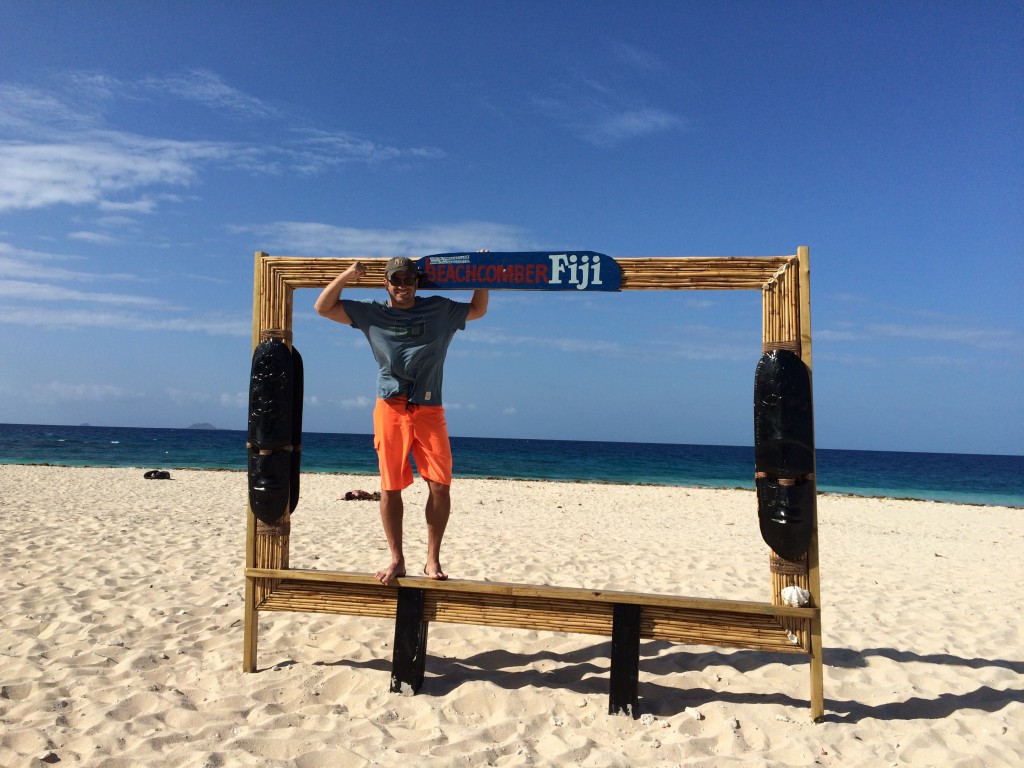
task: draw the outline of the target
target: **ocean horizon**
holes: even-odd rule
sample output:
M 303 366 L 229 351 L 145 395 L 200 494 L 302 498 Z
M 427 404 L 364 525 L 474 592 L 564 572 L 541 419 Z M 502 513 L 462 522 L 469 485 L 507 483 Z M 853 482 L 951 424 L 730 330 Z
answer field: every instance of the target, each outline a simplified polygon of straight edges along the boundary
M 682 444 L 464 437 L 451 437 L 457 477 L 491 477 L 504 479 L 753 489 L 754 447 Z M 246 431 L 209 428 L 158 428 L 0 424 L 0 463 L 69 466 L 137 467 L 151 469 L 247 469 Z M 818 491 L 826 493 L 1024 508 L 1024 456 L 820 449 L 816 450 Z M 377 475 L 376 459 L 370 434 L 303 433 L 302 472 Z

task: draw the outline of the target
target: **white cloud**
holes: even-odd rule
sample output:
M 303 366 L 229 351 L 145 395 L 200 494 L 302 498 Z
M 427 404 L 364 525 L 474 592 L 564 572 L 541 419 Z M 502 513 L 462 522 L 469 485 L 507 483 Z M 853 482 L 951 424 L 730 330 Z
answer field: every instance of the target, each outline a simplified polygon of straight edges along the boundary
M 16 249 L 0 243 L 0 277 L 10 277 L 24 279 L 77 280 L 90 280 L 97 279 L 96 275 L 70 270 L 47 263 L 62 258 L 53 255 Z
M 626 141 L 672 130 L 683 127 L 684 121 L 671 113 L 657 109 L 646 108 L 637 110 L 621 112 L 600 116 L 581 130 L 584 137 L 593 144 L 601 146 L 617 144 Z
M 170 95 L 182 100 L 201 104 L 215 111 L 243 118 L 272 118 L 279 117 L 281 113 L 278 109 L 229 85 L 218 75 L 207 70 L 193 69 L 182 73 L 162 78 L 146 78 L 132 84 L 137 89 L 154 91 Z
M 475 329 L 472 335 L 467 337 L 468 341 L 507 349 L 511 348 L 526 347 L 532 350 L 547 349 L 565 353 L 574 353 L 620 355 L 629 351 L 616 341 L 600 339 L 547 336 L 510 335 L 497 330 L 485 329 Z
M 456 402 L 446 402 L 445 407 L 446 411 L 467 411 L 472 412 L 477 410 L 477 405 L 472 403 L 467 404 Z
M 321 173 L 348 162 L 379 162 L 401 159 L 434 159 L 445 155 L 438 147 L 390 147 L 345 131 L 326 131 L 284 124 L 288 115 L 229 85 L 213 72 L 194 70 L 168 77 L 126 81 L 90 73 L 69 73 L 50 92 L 0 82 L 0 211 L 35 209 L 55 205 L 95 205 L 110 211 L 152 212 L 158 200 L 171 197 L 148 192 L 155 189 L 188 187 L 196 184 L 208 164 L 253 173 Z M 300 137 L 275 140 L 272 132 L 258 143 L 176 140 L 108 129 L 104 114 L 110 105 L 146 101 L 155 94 L 165 100 L 168 96 L 240 117 L 272 120 L 273 129 Z M 137 196 L 136 200 L 121 200 L 122 196 Z
M 231 227 L 232 234 L 250 233 L 259 240 L 258 247 L 277 253 L 330 256 L 358 256 L 373 257 L 396 256 L 416 256 L 433 253 L 485 248 L 489 250 L 518 250 L 524 247 L 523 233 L 515 227 L 487 222 L 470 222 L 433 225 L 417 229 L 397 230 L 380 230 L 343 227 L 313 222 L 280 221 L 264 225 Z
M 71 270 L 55 265 L 54 262 L 70 261 L 85 262 L 83 257 L 61 255 L 15 248 L 0 242 L 0 278 L 6 277 L 23 280 L 69 281 L 82 282 L 101 282 L 120 281 L 137 282 L 141 279 L 135 275 L 124 273 L 93 273 Z
M 107 245 L 115 244 L 119 242 L 117 238 L 107 234 L 88 231 L 76 231 L 68 234 L 68 238 L 74 240 L 96 244 Z
M 251 318 L 220 313 L 196 313 L 189 308 L 178 307 L 162 297 L 104 291 L 89 291 L 67 285 L 94 282 L 108 283 L 113 280 L 139 282 L 134 275 L 90 273 L 65 269 L 52 263 L 66 257 L 17 249 L 0 242 L 0 299 L 9 303 L 0 306 L 0 324 L 41 328 L 80 329 L 112 329 L 130 331 L 163 331 L 246 337 L 251 336 Z
M 43 283 L 0 279 L 0 297 L 7 299 L 15 299 L 37 302 L 41 301 L 56 302 L 87 302 L 117 305 L 128 305 L 157 307 L 167 305 L 164 301 L 150 297 L 110 293 L 94 293 L 72 290 L 65 287 Z
M 862 332 L 848 330 L 840 331 L 826 329 L 814 331 L 813 340 L 817 342 L 828 342 L 832 343 L 841 342 L 852 342 L 865 340 L 866 336 Z
M 197 180 L 197 164 L 204 160 L 228 160 L 237 150 L 229 145 L 212 142 L 182 142 L 111 133 L 102 133 L 70 142 L 35 144 L 16 142 L 0 142 L 0 210 L 32 209 L 59 204 L 79 205 L 108 203 L 108 196 L 158 185 L 188 186 Z
M 555 84 L 549 92 L 533 97 L 533 106 L 549 120 L 585 141 L 599 147 L 611 146 L 684 128 L 687 121 L 676 113 L 657 105 L 658 94 L 649 95 L 650 88 L 657 88 L 667 75 L 664 63 L 648 50 L 620 41 L 614 41 L 605 49 L 596 46 L 593 57 L 572 63 L 572 72 L 564 82 Z
M 760 353 L 761 345 L 760 340 L 753 337 L 750 344 L 744 344 L 740 342 L 728 342 L 724 340 L 707 340 L 689 339 L 672 342 L 657 342 L 658 354 L 685 360 L 698 361 L 755 361 Z
M 624 84 L 621 76 L 612 74 L 610 78 L 612 85 L 590 76 L 579 76 L 559 86 L 554 94 L 534 97 L 533 106 L 553 122 L 595 146 L 609 146 L 686 127 L 686 120 L 668 110 L 644 104 L 634 87 Z M 612 51 L 619 60 L 626 61 L 631 71 L 656 71 L 657 61 L 637 49 L 621 45 Z
M 208 393 L 190 391 L 174 388 L 166 388 L 165 392 L 169 400 L 174 403 L 180 405 L 187 405 L 210 402 L 212 398 Z
M 711 309 L 718 306 L 718 302 L 710 299 L 703 298 L 699 299 L 693 298 L 687 298 L 686 301 L 687 306 L 697 310 Z
M 134 201 L 100 201 L 98 207 L 103 211 L 108 211 L 122 213 L 126 212 L 137 213 L 152 213 L 155 209 L 157 204 L 155 199 L 151 197 L 144 197 Z M 117 217 L 106 217 L 112 221 Z
M 611 146 L 635 139 L 683 128 L 686 124 L 685 119 L 665 110 L 648 107 L 633 108 L 614 104 L 615 99 L 592 99 L 573 95 L 565 98 L 540 98 L 535 100 L 536 107 L 567 130 L 596 146 Z
M 163 312 L 150 316 L 118 311 L 98 311 L 62 309 L 59 313 L 34 307 L 0 305 L 0 324 L 19 325 L 43 328 L 88 329 L 115 329 L 119 331 L 162 331 L 243 337 L 251 337 L 252 330 L 251 319 L 240 317 L 209 316 L 169 317 Z
M 920 325 L 893 323 L 869 323 L 862 326 L 843 322 L 838 329 L 822 329 L 814 332 L 814 340 L 832 343 L 876 343 L 893 339 L 939 344 L 954 344 L 980 350 L 1018 354 L 1024 353 L 1024 339 L 1019 332 L 1010 329 L 969 327 L 938 325 Z
M 466 341 L 499 351 L 499 354 L 517 354 L 521 348 L 532 351 L 547 350 L 568 354 L 578 354 L 624 360 L 676 359 L 739 361 L 755 359 L 760 349 L 760 338 L 755 334 L 726 331 L 708 326 L 689 325 L 678 329 L 670 340 L 656 338 L 648 341 L 625 344 L 616 340 L 587 337 L 514 335 L 485 325 L 474 329 L 466 335 Z
M 96 124 L 97 116 L 94 109 L 88 110 L 70 104 L 68 100 L 55 93 L 10 83 L 0 83 L 0 128 L 12 133 L 22 135 L 37 135 L 43 130 L 57 129 L 62 130 L 78 130 Z
M 1005 330 L 938 326 L 916 326 L 896 324 L 871 324 L 866 329 L 869 334 L 884 337 L 955 343 L 991 349 L 1005 348 L 1010 342 L 1020 342 L 1018 335 L 1014 332 Z
M 224 407 L 247 410 L 249 397 L 248 392 L 242 391 L 234 393 L 222 393 L 219 398 L 220 405 Z
M 100 384 L 69 383 L 52 381 L 48 383 L 33 387 L 23 393 L 27 400 L 40 403 L 99 402 L 112 402 L 141 399 L 144 394 L 121 386 Z
M 660 58 L 648 51 L 623 42 L 615 42 L 611 48 L 612 52 L 618 60 L 641 72 L 656 73 L 662 71 L 666 68 Z
M 349 132 L 336 131 L 306 130 L 302 139 L 294 145 L 281 149 L 293 159 L 291 164 L 298 172 L 317 173 L 339 164 L 356 161 L 367 162 L 379 162 L 405 158 L 428 159 L 439 159 L 447 156 L 444 151 L 435 147 L 423 147 L 401 148 L 381 144 Z
M 338 401 L 338 404 L 342 410 L 364 410 L 372 407 L 375 401 L 369 397 L 363 396 L 358 396 L 353 398 L 349 398 Z

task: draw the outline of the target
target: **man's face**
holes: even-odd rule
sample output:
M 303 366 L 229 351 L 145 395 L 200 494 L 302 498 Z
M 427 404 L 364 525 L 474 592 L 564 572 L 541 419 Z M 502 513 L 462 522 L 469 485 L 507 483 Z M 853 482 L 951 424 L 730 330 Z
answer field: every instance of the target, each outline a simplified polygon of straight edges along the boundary
M 414 304 L 417 285 L 417 279 L 415 271 L 395 272 L 391 277 L 386 279 L 386 287 L 390 297 L 390 302 L 392 307 L 403 309 L 411 308 Z

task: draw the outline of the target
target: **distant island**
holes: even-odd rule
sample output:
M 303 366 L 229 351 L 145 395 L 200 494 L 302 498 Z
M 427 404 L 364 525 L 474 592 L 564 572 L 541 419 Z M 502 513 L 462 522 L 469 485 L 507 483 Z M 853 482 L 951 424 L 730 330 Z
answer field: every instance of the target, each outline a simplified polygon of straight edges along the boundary
M 215 430 L 218 428 L 213 425 L 209 423 L 194 423 L 190 425 L 187 429 Z

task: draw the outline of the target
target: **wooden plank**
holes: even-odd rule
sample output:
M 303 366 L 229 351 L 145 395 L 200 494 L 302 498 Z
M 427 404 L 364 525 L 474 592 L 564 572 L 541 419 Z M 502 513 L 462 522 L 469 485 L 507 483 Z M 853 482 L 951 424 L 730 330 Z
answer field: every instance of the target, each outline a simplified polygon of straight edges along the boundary
M 399 579 L 400 587 L 380 585 L 371 575 L 305 571 L 306 580 L 287 577 L 298 572 L 249 569 L 250 575 L 274 580 L 278 586 L 258 605 L 259 610 L 313 612 L 388 618 L 396 618 L 399 593 L 408 588 L 424 593 L 423 621 L 607 636 L 613 636 L 615 604 L 632 605 L 641 611 L 640 638 L 678 643 L 743 648 L 786 653 L 809 653 L 812 647 L 800 639 L 806 636 L 817 610 L 692 598 L 677 598 L 620 592 L 595 592 L 582 589 L 503 584 L 502 591 L 469 592 L 470 586 L 495 586 L 487 582 L 462 582 L 461 589 L 439 588 L 440 582 L 424 578 Z M 790 615 L 795 610 L 802 611 L 799 620 Z M 790 633 L 795 622 L 800 631 Z M 735 605 L 748 610 L 734 610 Z M 650 598 L 659 598 L 655 605 Z
M 708 598 L 554 586 L 451 579 L 440 581 L 419 577 L 405 577 L 397 579 L 390 585 L 382 585 L 370 574 L 320 570 L 247 568 L 245 576 L 275 579 L 283 579 L 293 582 L 326 583 L 362 585 L 381 592 L 394 594 L 398 587 L 412 587 L 430 591 L 527 598 L 545 598 L 555 600 L 570 600 L 582 603 L 624 603 L 648 606 L 785 617 L 807 619 L 820 615 L 820 610 L 812 607 L 801 608 L 754 601 L 743 601 Z

